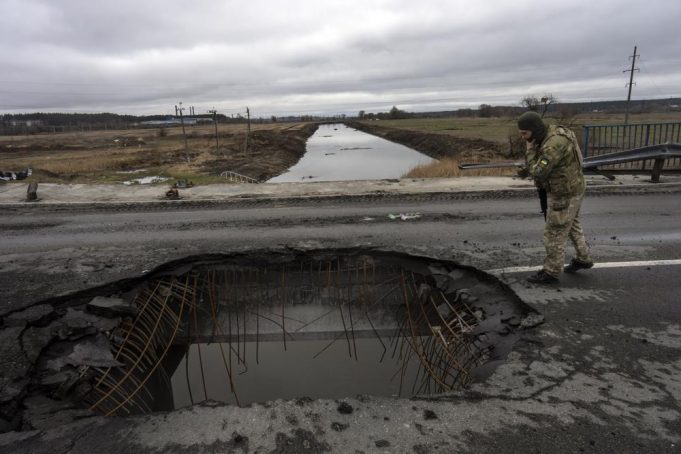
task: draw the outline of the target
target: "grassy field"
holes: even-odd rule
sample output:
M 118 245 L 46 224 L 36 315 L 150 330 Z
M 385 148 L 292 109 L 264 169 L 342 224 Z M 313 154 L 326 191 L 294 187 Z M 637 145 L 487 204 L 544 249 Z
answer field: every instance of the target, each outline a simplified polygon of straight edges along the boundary
M 262 181 L 284 172 L 304 154 L 306 140 L 317 126 L 312 123 L 253 124 L 246 151 L 246 124 L 219 125 L 219 150 L 216 149 L 213 125 L 187 126 L 187 152 L 180 127 L 157 128 L 11 136 L 0 136 L 0 171 L 19 171 L 29 167 L 35 172 L 31 180 L 44 182 L 93 183 L 118 183 L 138 178 L 153 176 L 190 180 L 197 184 L 224 183 L 225 179 L 218 175 L 223 171 L 233 171 Z M 441 160 L 436 163 L 414 169 L 406 177 L 452 177 L 460 175 L 513 175 L 513 169 L 490 169 L 460 173 L 457 161 L 485 162 L 515 159 L 509 151 L 523 145 L 509 141 L 518 139 L 515 118 L 443 118 L 366 121 L 360 123 L 380 127 L 385 138 L 404 144 Z M 583 124 L 614 124 L 623 122 L 623 115 L 588 114 L 575 116 L 562 123 L 573 128 L 580 139 Z M 629 123 L 681 122 L 681 113 L 669 114 L 631 114 Z
M 510 133 L 514 133 L 515 120 L 510 118 L 439 118 L 437 119 L 414 119 L 392 120 L 381 120 L 376 122 L 379 126 L 425 132 L 431 132 L 451 135 L 459 137 L 474 139 L 481 138 L 488 140 L 500 142 L 507 142 Z
M 307 123 L 275 123 L 271 124 L 253 124 L 246 149 L 246 126 L 242 124 L 219 125 L 218 136 L 219 147 L 216 148 L 214 125 L 186 126 L 187 146 L 186 150 L 181 127 L 138 129 L 118 131 L 90 131 L 74 133 L 41 134 L 22 136 L 0 136 L 0 170 L 18 171 L 30 167 L 34 172 L 33 179 L 45 182 L 100 183 L 115 183 L 148 176 L 161 176 L 173 179 L 186 179 L 198 184 L 226 182 L 219 174 L 223 171 L 233 171 L 258 179 L 270 177 L 284 171 L 304 153 L 305 141 L 315 127 Z
M 511 149 L 510 140 L 517 140 L 518 135 L 515 118 L 505 118 L 456 118 L 422 119 L 385 120 L 370 122 L 385 127 L 416 132 L 435 133 L 473 139 L 481 138 L 502 144 Z M 423 166 L 415 168 L 408 172 L 404 177 L 419 178 L 457 177 L 461 175 L 472 176 L 490 176 L 513 175 L 517 172 L 512 169 L 491 169 L 462 171 L 458 169 L 458 160 L 454 158 L 448 158 Z M 605 114 L 594 113 L 579 115 L 566 119 L 561 119 L 560 123 L 573 129 L 581 143 L 582 137 L 582 126 L 589 125 L 621 124 L 624 120 L 623 115 Z M 630 114 L 629 119 L 629 124 L 646 123 L 681 122 L 681 113 L 656 113 L 654 114 Z M 488 158 L 478 160 L 473 156 L 466 159 L 466 163 L 483 162 L 489 162 Z M 547 118 L 547 123 L 558 124 L 558 119 Z M 500 156 L 494 161 L 506 161 L 508 157 Z M 515 143 L 512 147 L 517 148 L 519 144 Z
M 480 138 L 493 141 L 508 143 L 509 137 L 517 137 L 516 119 L 508 117 L 488 118 L 453 118 L 423 119 L 384 120 L 377 121 L 381 126 L 408 130 L 446 134 L 467 138 Z M 624 122 L 624 114 L 602 114 L 595 113 L 577 115 L 562 123 L 569 127 L 574 128 L 576 133 L 581 134 L 581 126 L 588 125 L 619 124 Z M 628 123 L 681 122 L 681 113 L 657 113 L 653 114 L 630 114 Z M 557 123 L 557 119 L 547 118 L 548 123 Z

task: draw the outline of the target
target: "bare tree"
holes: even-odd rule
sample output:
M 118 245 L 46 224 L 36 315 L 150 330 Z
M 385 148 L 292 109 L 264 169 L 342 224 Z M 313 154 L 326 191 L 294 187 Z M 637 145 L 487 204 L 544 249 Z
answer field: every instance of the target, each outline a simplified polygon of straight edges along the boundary
M 522 106 L 527 108 L 532 111 L 539 113 L 543 117 L 547 111 L 550 105 L 555 104 L 559 101 L 557 99 L 552 93 L 545 93 L 542 97 L 538 97 L 534 95 L 529 95 L 522 98 L 520 102 Z

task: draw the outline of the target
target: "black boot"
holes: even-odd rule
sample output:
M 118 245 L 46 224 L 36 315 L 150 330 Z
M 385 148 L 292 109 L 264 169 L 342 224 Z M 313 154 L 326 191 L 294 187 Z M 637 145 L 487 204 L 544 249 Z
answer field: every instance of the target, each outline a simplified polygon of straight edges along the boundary
M 570 263 L 564 267 L 564 272 L 568 273 L 573 274 L 582 269 L 589 269 L 594 266 L 594 262 L 584 262 L 573 258 Z
M 535 274 L 528 277 L 527 280 L 528 282 L 538 284 L 551 284 L 559 282 L 558 278 L 546 272 L 542 269 Z

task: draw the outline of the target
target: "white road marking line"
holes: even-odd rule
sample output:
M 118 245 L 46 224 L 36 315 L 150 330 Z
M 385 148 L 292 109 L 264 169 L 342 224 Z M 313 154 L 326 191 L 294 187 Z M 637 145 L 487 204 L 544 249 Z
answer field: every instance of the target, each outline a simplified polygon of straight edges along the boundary
M 595 263 L 593 269 L 600 268 L 613 268 L 636 267 L 665 266 L 681 265 L 681 259 L 675 259 L 671 260 L 634 261 L 622 262 L 599 262 Z M 485 272 L 492 274 L 504 274 L 528 272 L 541 270 L 543 266 L 520 266 L 518 267 L 511 267 L 488 270 Z

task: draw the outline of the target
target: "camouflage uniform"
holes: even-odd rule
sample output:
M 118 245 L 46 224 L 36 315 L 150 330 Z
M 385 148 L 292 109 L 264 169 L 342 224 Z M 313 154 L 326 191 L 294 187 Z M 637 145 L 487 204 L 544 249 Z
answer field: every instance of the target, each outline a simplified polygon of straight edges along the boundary
M 570 239 L 576 251 L 576 260 L 586 263 L 592 262 L 579 219 L 579 214 L 585 190 L 585 184 L 582 168 L 582 157 L 578 142 L 573 132 L 564 126 L 548 126 L 545 138 L 525 154 L 529 172 L 537 184 L 546 189 L 549 197 L 549 208 L 544 233 L 544 244 L 546 252 L 543 268 L 545 272 L 552 276 L 557 277 L 563 269 L 566 239 Z

